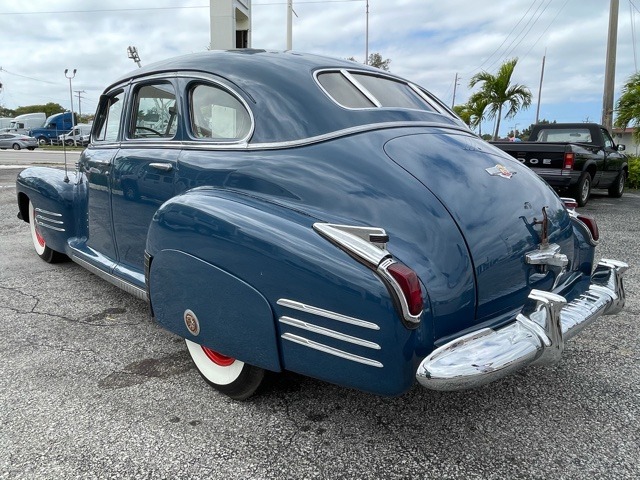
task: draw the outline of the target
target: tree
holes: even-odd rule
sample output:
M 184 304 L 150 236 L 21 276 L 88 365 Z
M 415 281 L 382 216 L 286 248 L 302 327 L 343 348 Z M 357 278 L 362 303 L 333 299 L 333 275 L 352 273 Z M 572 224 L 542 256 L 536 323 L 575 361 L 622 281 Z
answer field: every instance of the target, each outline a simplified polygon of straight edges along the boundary
M 485 118 L 485 113 L 488 106 L 487 99 L 482 95 L 477 92 L 470 97 L 467 103 L 467 108 L 470 114 L 471 121 L 469 125 L 473 128 L 478 128 L 478 134 L 482 137 L 481 125 Z
M 481 89 L 476 93 L 487 102 L 488 113 L 487 118 L 492 119 L 497 117 L 495 130 L 493 138 L 496 140 L 498 136 L 503 109 L 505 103 L 508 108 L 505 118 L 507 119 L 515 116 L 519 110 L 529 108 L 532 96 L 530 90 L 526 86 L 518 84 L 511 84 L 511 77 L 519 59 L 515 58 L 504 62 L 499 69 L 496 75 L 483 71 L 473 76 L 470 81 L 469 87 L 472 88 L 481 83 Z
M 48 117 L 54 114 L 59 113 L 65 112 L 65 108 L 57 103 L 50 102 L 44 105 L 34 105 L 22 107 L 15 108 L 15 116 L 22 115 L 22 114 L 31 113 L 44 112 L 46 115 Z
M 369 55 L 368 61 L 368 65 L 377 68 L 387 71 L 389 71 L 389 66 L 392 60 L 388 59 L 383 60 L 381 54 L 376 52 Z M 357 62 L 357 60 L 353 57 L 349 57 L 348 60 Z
M 15 117 L 15 111 L 7 108 L 3 106 L 0 106 L 0 117 L 11 117 L 11 118 Z
M 520 138 L 524 140 L 528 140 L 532 129 L 535 124 L 530 124 L 529 127 L 524 128 L 520 134 Z M 546 119 L 540 119 L 537 124 L 553 124 L 557 123 L 556 120 L 550 121 Z
M 453 107 L 453 111 L 461 118 L 466 125 L 470 126 L 471 122 L 471 115 L 467 104 L 464 104 L 460 105 L 456 105 Z
M 635 128 L 634 137 L 637 141 L 640 141 L 640 73 L 631 75 L 623 88 L 622 93 L 616 104 L 616 112 L 617 114 L 615 122 L 616 127 L 625 129 L 630 125 Z

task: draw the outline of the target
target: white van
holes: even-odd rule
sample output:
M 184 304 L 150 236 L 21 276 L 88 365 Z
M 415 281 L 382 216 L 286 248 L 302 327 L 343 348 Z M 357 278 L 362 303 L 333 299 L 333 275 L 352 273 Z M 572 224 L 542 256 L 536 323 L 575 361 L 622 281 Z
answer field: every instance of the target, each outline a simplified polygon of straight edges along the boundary
M 91 124 L 77 124 L 73 130 L 65 134 L 57 136 L 59 143 L 64 143 L 67 145 L 74 145 L 74 139 L 77 145 L 88 145 L 92 126 Z
M 30 113 L 17 116 L 12 120 L 9 127 L 9 131 L 13 133 L 21 133 L 27 135 L 31 129 L 43 127 L 46 119 L 46 115 L 43 111 L 37 113 Z

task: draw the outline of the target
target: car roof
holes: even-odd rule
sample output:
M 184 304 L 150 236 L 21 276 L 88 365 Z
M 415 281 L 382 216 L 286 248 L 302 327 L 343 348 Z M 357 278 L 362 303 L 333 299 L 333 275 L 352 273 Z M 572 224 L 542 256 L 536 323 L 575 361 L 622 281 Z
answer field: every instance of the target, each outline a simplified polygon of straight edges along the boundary
M 210 75 L 237 93 L 241 91 L 255 118 L 255 130 L 249 143 L 265 143 L 298 141 L 356 127 L 390 122 L 417 121 L 441 123 L 454 126 L 458 125 L 454 119 L 433 112 L 395 108 L 348 109 L 339 105 L 322 90 L 314 77 L 314 72 L 325 69 L 332 70 L 345 69 L 354 70 L 387 76 L 405 82 L 406 80 L 378 69 L 348 60 L 291 51 L 271 51 L 251 49 L 223 51 L 210 51 L 181 56 L 154 63 L 128 73 L 106 88 L 105 93 L 146 77 L 155 78 L 159 74 L 166 74 L 168 78 L 174 73 L 189 76 L 194 73 Z

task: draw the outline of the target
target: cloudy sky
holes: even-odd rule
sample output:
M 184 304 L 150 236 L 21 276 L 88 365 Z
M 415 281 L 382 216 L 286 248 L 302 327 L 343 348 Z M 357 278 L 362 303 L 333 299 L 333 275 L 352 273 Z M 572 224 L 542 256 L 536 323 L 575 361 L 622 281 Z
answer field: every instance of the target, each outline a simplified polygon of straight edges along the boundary
M 519 57 L 514 81 L 529 86 L 535 103 L 515 118 L 503 122 L 502 134 L 517 125 L 520 130 L 535 121 L 542 57 L 547 55 L 539 118 L 561 121 L 601 121 L 601 113 L 610 0 L 369 0 L 369 52 L 380 52 L 383 57 L 391 59 L 390 71 L 424 86 L 448 104 L 452 104 L 456 72 L 460 78 L 455 97 L 456 104 L 464 102 L 470 94 L 468 84 L 471 76 L 483 70 L 493 73 L 506 58 Z M 138 0 L 130 2 L 111 0 L 31 0 L 27 2 L 0 0 L 0 38 L 2 45 L 0 56 L 0 105 L 11 108 L 53 102 L 69 107 L 69 84 L 64 75 L 64 69 L 78 69 L 71 87 L 82 92 L 82 113 L 94 112 L 101 90 L 111 81 L 138 67 L 127 56 L 127 45 L 137 46 L 143 64 L 183 54 L 204 51 L 210 43 L 209 0 Z M 294 0 L 293 50 L 365 60 L 366 0 Z M 286 0 L 253 0 L 252 47 L 281 50 L 286 47 Z M 625 80 L 636 71 L 638 25 L 640 16 L 640 0 L 620 0 L 616 78 L 616 99 Z

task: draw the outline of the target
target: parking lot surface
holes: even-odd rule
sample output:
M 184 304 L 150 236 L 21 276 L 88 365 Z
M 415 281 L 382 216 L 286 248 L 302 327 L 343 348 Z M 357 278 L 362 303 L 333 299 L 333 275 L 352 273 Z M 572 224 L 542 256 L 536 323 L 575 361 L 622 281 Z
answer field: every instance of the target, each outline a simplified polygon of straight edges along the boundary
M 597 217 L 602 237 L 596 256 L 625 260 L 633 267 L 626 274 L 627 307 L 623 313 L 601 319 L 567 344 L 563 360 L 557 366 L 530 368 L 478 390 L 453 393 L 432 392 L 416 387 L 400 398 L 381 398 L 292 374 L 273 375 L 258 395 L 245 402 L 235 402 L 208 387 L 191 364 L 182 340 L 160 329 L 149 317 L 146 305 L 71 262 L 54 265 L 45 264 L 34 253 L 27 224 L 17 219 L 14 181 L 18 168 L 0 168 L 0 479 L 133 478 L 223 478 L 228 479 L 279 478 L 445 478 L 476 479 L 534 478 L 574 479 L 581 478 L 640 479 L 640 304 L 639 299 L 640 251 L 640 194 L 632 191 L 619 200 L 597 194 L 583 210 Z

